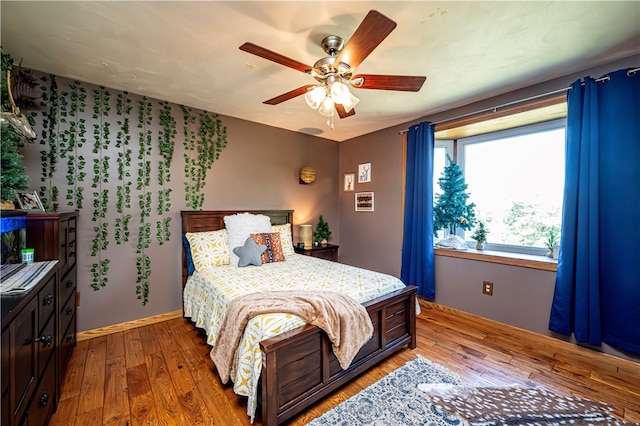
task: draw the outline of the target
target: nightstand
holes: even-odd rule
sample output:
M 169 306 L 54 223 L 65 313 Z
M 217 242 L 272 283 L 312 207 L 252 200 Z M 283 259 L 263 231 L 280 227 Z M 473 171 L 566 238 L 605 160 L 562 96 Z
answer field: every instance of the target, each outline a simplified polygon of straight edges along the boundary
M 328 260 L 338 262 L 338 253 L 339 245 L 327 244 L 323 245 L 315 246 L 311 249 L 307 249 L 296 247 L 294 247 L 296 253 L 314 257 Z

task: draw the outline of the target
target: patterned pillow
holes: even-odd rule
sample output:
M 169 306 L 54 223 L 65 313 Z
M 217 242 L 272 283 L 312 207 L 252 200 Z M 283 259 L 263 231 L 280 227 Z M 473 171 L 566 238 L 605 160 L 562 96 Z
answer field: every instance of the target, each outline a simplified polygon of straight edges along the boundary
M 228 265 L 230 262 L 230 253 L 228 241 L 228 233 L 226 229 L 214 231 L 191 233 L 186 233 L 185 235 L 189 243 L 195 269 L 201 271 L 217 266 Z
M 285 261 L 285 257 L 282 249 L 280 235 L 278 232 L 271 233 L 251 234 L 251 237 L 257 244 L 266 246 L 266 250 L 261 254 L 262 263 L 268 263 Z
M 247 213 L 240 213 L 224 217 L 225 226 L 228 231 L 228 242 L 231 250 L 237 247 L 243 246 L 247 238 L 250 238 L 250 233 L 259 233 L 272 232 L 270 218 L 264 215 L 258 215 Z M 231 266 L 237 266 L 239 258 L 235 253 L 231 252 Z
M 293 246 L 291 228 L 291 224 L 289 223 L 279 225 L 272 225 L 272 232 L 279 232 L 280 236 L 281 245 L 284 256 L 295 254 L 295 251 Z

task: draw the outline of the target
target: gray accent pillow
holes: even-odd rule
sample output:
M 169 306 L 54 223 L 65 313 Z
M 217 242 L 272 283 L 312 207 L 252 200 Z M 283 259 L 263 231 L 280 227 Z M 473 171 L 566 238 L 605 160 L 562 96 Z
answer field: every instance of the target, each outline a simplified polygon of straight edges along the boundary
M 267 247 L 266 245 L 258 244 L 250 237 L 246 239 L 246 240 L 243 246 L 233 248 L 233 252 L 239 257 L 238 267 L 245 267 L 249 265 L 261 266 L 262 264 L 261 254 L 265 251 Z

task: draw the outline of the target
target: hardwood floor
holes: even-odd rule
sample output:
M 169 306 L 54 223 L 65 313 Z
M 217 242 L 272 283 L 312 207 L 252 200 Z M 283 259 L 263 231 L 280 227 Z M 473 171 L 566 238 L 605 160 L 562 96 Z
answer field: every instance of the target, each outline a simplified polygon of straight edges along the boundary
M 61 387 L 61 401 L 49 425 L 249 425 L 245 400 L 234 394 L 231 386 L 222 386 L 208 354 L 209 349 L 202 334 L 186 319 L 178 318 L 80 342 L 75 349 Z M 418 349 L 401 351 L 292 420 L 289 425 L 302 425 L 350 397 L 419 354 L 456 372 L 467 382 L 479 385 L 505 385 L 516 383 L 543 387 L 564 394 L 575 394 L 609 403 L 617 407 L 616 415 L 630 422 L 640 422 L 640 364 L 625 360 L 425 302 L 417 321 Z M 254 424 L 261 425 L 259 415 Z

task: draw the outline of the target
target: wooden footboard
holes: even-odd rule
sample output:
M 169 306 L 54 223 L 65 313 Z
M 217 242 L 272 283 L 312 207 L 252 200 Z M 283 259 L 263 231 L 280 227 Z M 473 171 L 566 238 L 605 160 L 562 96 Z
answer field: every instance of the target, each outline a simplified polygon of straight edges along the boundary
M 308 407 L 367 369 L 404 347 L 416 348 L 416 286 L 409 286 L 403 289 L 373 300 L 365 304 L 374 325 L 374 334 L 371 340 L 363 346 L 348 369 L 342 370 L 332 350 L 330 341 L 326 334 L 318 327 L 307 325 L 261 342 L 263 357 L 261 384 L 262 421 L 264 425 L 269 426 L 280 424 Z

